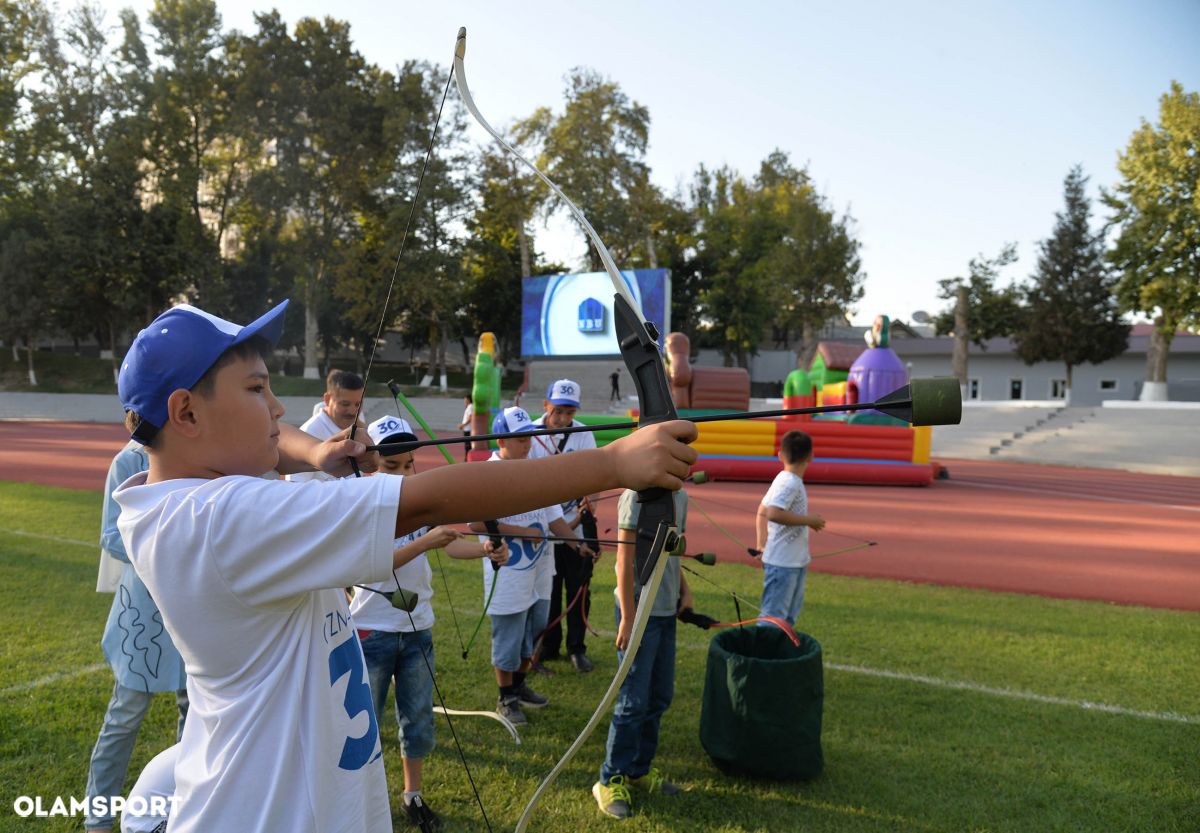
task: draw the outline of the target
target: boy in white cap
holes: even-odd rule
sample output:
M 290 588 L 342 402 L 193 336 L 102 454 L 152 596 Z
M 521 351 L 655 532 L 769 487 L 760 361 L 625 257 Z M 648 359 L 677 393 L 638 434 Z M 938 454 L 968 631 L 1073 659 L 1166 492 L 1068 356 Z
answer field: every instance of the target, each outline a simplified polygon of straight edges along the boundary
M 348 478 L 327 483 L 288 483 L 259 477 L 273 468 L 283 473 L 319 469 L 335 475 L 349 474 L 351 457 L 373 465 L 364 445 L 339 435 L 322 443 L 280 422 L 284 409 L 272 393 L 264 357 L 281 335 L 286 301 L 244 328 L 187 305 L 174 306 L 137 335 L 123 363 L 117 384 L 131 436 L 149 449 L 150 469 L 125 481 L 113 494 L 121 509 L 119 529 L 131 562 L 156 602 L 187 670 L 190 707 L 174 770 L 177 797 L 170 823 L 172 833 L 291 830 L 327 833 L 376 833 L 391 831 L 391 814 L 370 685 L 342 587 L 388 579 L 397 563 L 393 540 L 423 526 L 514 514 L 583 493 L 619 487 L 678 489 L 697 454 L 685 444 L 696 436 L 690 423 L 674 422 L 640 431 L 593 454 L 586 465 L 572 466 L 565 460 L 511 461 L 489 466 L 440 468 L 409 477 Z
M 500 570 L 484 569 L 484 596 L 492 632 L 492 661 L 499 690 L 497 711 L 516 726 L 528 722 L 522 708 L 539 708 L 547 705 L 548 699 L 531 689 L 525 679 L 533 660 L 534 637 L 545 627 L 547 605 L 538 605 L 539 573 L 544 586 L 551 563 L 543 536 L 552 533 L 557 536 L 570 535 L 570 527 L 564 522 L 558 503 L 498 519 L 499 531 L 505 538 L 509 553 L 508 561 Z M 492 425 L 492 433 L 526 432 L 534 429 L 528 413 L 515 405 L 498 414 Z M 528 456 L 532 437 L 515 437 L 498 441 L 499 449 L 488 461 L 523 460 Z M 487 531 L 482 523 L 474 522 L 470 526 L 477 532 Z
M 591 672 L 594 666 L 586 654 L 587 617 L 590 611 L 590 584 L 594 562 L 600 552 L 589 547 L 559 542 L 554 547 L 555 574 L 549 596 L 548 620 L 560 620 L 564 602 L 571 606 L 566 615 L 566 651 L 573 667 L 581 673 Z M 549 386 L 544 403 L 544 414 L 533 423 L 538 428 L 562 429 L 584 424 L 574 419 L 580 405 L 581 387 L 571 379 L 559 379 Z M 534 439 L 529 458 L 539 458 L 596 448 L 594 436 L 590 431 L 570 434 L 539 436 Z M 575 497 L 561 504 L 564 519 L 571 529 L 571 536 L 580 537 L 577 531 L 586 512 L 590 511 L 590 504 L 586 497 Z M 544 660 L 558 659 L 563 638 L 563 626 L 556 624 L 543 635 L 540 658 Z
M 434 746 L 433 695 L 433 644 L 432 571 L 425 553 L 441 547 L 452 558 L 469 559 L 488 557 L 500 565 L 509 558 L 505 547 L 494 548 L 489 538 L 481 542 L 464 538 L 462 533 L 448 526 L 423 527 L 394 540 L 393 579 L 360 586 L 349 606 L 362 646 L 377 719 L 382 721 L 389 685 L 395 680 L 395 709 L 402 752 L 404 784 L 403 803 L 410 824 L 426 832 L 440 827 L 440 818 L 430 809 L 422 794 L 422 764 Z M 375 444 L 410 442 L 418 439 L 405 419 L 387 415 L 368 426 L 368 434 Z M 383 455 L 379 472 L 389 475 L 409 476 L 417 473 L 412 451 Z M 408 613 L 393 604 L 395 593 L 416 595 L 416 606 Z

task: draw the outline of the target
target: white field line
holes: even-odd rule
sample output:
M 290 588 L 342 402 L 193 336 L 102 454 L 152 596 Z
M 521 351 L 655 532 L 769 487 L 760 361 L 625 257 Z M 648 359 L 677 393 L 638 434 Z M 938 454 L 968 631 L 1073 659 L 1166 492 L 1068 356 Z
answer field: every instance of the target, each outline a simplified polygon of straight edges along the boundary
M 54 673 L 38 679 L 11 686 L 0 690 L 0 696 L 5 696 L 30 690 L 65 680 L 87 675 L 109 668 L 108 663 L 94 663 L 72 671 Z
M 840 672 L 870 676 L 1013 699 L 1117 715 L 1193 725 L 1200 725 L 1200 716 L 1163 712 L 1146 711 L 1084 700 L 1078 700 L 1022 691 L 987 686 L 975 683 L 939 678 L 856 665 L 823 662 L 823 668 Z M 677 647 L 696 652 L 708 650 L 706 645 L 686 643 Z M 596 627 L 597 631 L 604 637 L 615 638 L 615 632 Z M 472 611 L 461 611 L 470 615 Z
M 0 533 L 32 538 L 60 543 L 83 546 L 92 547 L 99 549 L 99 541 L 86 541 L 77 539 L 48 535 L 19 530 L 4 527 L 0 527 Z
M 824 663 L 824 668 L 846 673 L 850 673 L 965 691 L 994 696 L 1119 715 L 1194 725 L 1200 725 L 1200 717 L 1166 712 L 1143 711 L 1125 707 L 1083 700 L 1077 700 L 1023 691 L 992 687 L 968 682 L 938 678 L 855 665 Z

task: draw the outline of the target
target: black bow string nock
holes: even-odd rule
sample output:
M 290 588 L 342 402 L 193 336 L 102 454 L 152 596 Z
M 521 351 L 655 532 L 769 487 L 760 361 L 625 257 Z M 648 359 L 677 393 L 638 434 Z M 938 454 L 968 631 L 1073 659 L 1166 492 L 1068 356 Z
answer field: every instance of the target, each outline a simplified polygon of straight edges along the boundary
M 623 295 L 617 294 L 614 298 L 615 325 L 621 355 L 633 380 L 639 400 L 639 428 L 676 419 L 677 415 L 667 384 L 667 376 L 658 344 L 658 332 L 651 323 L 642 321 Z M 676 548 L 678 544 L 674 498 L 669 489 L 653 488 L 637 492 L 637 500 L 640 505 L 636 534 L 635 564 L 638 585 L 646 586 L 662 553 Z

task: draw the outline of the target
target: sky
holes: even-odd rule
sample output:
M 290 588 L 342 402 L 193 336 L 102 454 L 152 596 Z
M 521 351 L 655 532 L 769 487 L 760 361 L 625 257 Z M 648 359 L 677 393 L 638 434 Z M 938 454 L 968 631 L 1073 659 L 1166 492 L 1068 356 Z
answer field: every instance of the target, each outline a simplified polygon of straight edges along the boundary
M 908 321 L 916 310 L 935 312 L 947 304 L 937 298 L 938 279 L 966 275 L 971 257 L 996 255 L 1007 241 L 1018 244 L 1019 260 L 1003 273 L 1008 280 L 1026 280 L 1036 267 L 1037 243 L 1050 235 L 1063 202 L 1062 181 L 1076 163 L 1088 174 L 1097 228 L 1104 217 L 1098 190 L 1118 183 L 1117 158 L 1143 120 L 1156 123 L 1159 99 L 1176 79 L 1190 92 L 1200 90 L 1200 0 L 949 2 L 761 2 L 614 0 L 603 2 L 396 2 L 296 0 L 217 0 L 225 27 L 253 31 L 252 11 L 277 8 L 290 24 L 309 15 L 349 21 L 353 39 L 367 59 L 388 69 L 412 58 L 449 66 L 459 25 L 468 27 L 467 76 L 476 103 L 491 124 L 502 127 L 544 105 L 561 113 L 566 73 L 587 66 L 616 82 L 629 97 L 648 108 L 652 120 L 647 158 L 655 182 L 669 193 L 686 184 L 698 166 L 730 166 L 750 178 L 770 151 L 779 148 L 804 167 L 838 213 L 853 216 L 866 279 L 864 296 L 852 313 L 855 323 L 868 323 L 879 312 Z M 585 241 L 563 218 L 534 224 L 537 247 L 550 259 L 583 266 Z M 102 0 L 114 28 L 118 9 L 131 6 L 145 21 L 148 0 Z M 482 144 L 487 134 L 472 126 L 472 137 Z

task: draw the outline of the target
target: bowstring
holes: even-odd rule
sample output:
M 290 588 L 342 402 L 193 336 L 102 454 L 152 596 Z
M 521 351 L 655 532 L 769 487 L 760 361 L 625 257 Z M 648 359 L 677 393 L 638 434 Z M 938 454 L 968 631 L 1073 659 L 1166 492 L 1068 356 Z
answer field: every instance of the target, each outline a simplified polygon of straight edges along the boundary
M 451 67 L 430 136 L 415 190 L 388 286 L 379 323 L 363 377 L 363 388 L 365 400 L 369 376 L 387 320 L 388 309 L 400 263 L 414 218 L 421 189 L 435 145 L 438 128 L 453 77 L 453 67 Z M 493 831 L 491 824 L 452 721 L 449 714 L 445 714 L 446 702 L 437 680 L 432 663 L 425 648 L 421 645 L 421 654 L 445 717 L 476 802 L 479 807 L 489 833 Z M 407 597 L 400 586 L 395 567 L 391 572 L 402 600 Z M 406 610 L 413 632 L 417 631 L 412 612 Z M 358 425 L 357 418 L 352 425 L 349 437 L 353 441 Z M 362 476 L 355 465 L 355 474 Z

